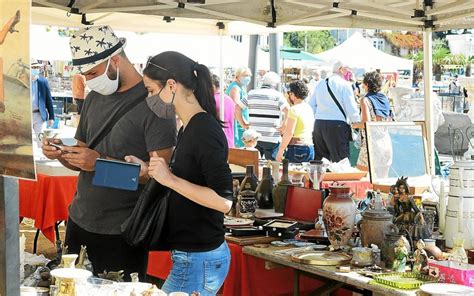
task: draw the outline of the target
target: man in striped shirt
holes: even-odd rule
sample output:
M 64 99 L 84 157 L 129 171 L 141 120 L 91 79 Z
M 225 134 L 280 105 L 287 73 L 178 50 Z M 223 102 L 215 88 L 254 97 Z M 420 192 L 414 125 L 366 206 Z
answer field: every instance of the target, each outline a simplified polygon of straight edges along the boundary
M 250 127 L 261 134 L 256 147 L 259 151 L 261 155 L 270 160 L 275 160 L 281 140 L 281 134 L 286 126 L 286 122 L 289 106 L 282 93 L 277 90 L 281 80 L 279 75 L 274 72 L 269 72 L 264 75 L 261 88 L 250 91 L 248 94 L 247 102 L 237 102 L 249 108 L 249 125 L 245 126 L 246 129 Z

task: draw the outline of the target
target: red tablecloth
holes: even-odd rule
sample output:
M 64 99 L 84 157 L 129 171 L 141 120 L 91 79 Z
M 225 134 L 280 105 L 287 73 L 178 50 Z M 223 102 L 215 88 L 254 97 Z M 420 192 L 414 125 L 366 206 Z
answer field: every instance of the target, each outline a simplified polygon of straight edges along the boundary
M 55 242 L 55 237 L 54 230 L 55 222 L 68 219 L 68 208 L 73 198 L 76 191 L 77 181 L 77 176 L 52 176 L 37 174 L 37 181 L 19 180 L 19 191 L 20 217 L 25 217 L 35 219 L 35 227 L 41 231 L 51 242 Z
M 338 184 L 347 186 L 351 188 L 351 192 L 353 192 L 355 198 L 362 199 L 366 197 L 366 191 L 370 189 L 372 189 L 372 185 L 369 180 L 357 180 L 355 181 L 337 181 Z M 322 184 L 323 188 L 328 188 L 336 181 L 324 181 Z
M 265 261 L 261 259 L 251 256 L 242 253 L 242 247 L 232 243 L 228 243 L 231 253 L 231 262 L 230 269 L 221 291 L 225 295 L 233 296 L 236 295 L 262 296 L 275 295 L 293 295 L 293 271 L 290 267 L 265 270 Z M 149 257 L 148 270 L 148 274 L 157 278 L 166 279 L 172 266 L 172 263 L 169 252 L 150 252 Z M 300 291 L 304 293 L 309 292 L 322 285 L 322 282 L 307 277 L 301 276 L 300 281 Z M 334 295 L 352 295 L 351 292 L 341 289 Z

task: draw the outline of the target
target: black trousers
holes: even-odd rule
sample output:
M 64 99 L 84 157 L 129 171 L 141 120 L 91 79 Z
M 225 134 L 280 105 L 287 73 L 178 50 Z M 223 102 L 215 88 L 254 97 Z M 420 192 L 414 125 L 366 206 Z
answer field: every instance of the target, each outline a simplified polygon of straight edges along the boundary
M 315 160 L 321 160 L 323 157 L 333 162 L 337 162 L 349 156 L 349 139 L 351 131 L 350 127 L 346 122 L 333 120 L 315 120 L 313 132 L 313 142 L 314 146 Z
M 68 246 L 68 254 L 79 254 L 82 245 L 86 246 L 89 259 L 92 263 L 94 274 L 112 271 L 116 271 L 124 270 L 124 281 L 130 281 L 130 273 L 137 272 L 140 274 L 140 279 L 142 282 L 145 278 L 148 258 L 148 251 L 144 249 L 130 246 L 126 243 L 120 235 L 107 235 L 92 233 L 82 229 L 69 218 L 66 231 L 65 246 Z

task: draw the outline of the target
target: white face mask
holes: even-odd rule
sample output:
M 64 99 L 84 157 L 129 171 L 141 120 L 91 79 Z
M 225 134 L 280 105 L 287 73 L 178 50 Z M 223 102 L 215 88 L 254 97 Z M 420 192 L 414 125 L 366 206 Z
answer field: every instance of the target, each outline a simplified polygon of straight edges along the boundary
M 119 68 L 117 68 L 117 77 L 115 80 L 111 80 L 108 76 L 107 74 L 108 68 L 110 64 L 110 58 L 107 63 L 107 66 L 104 73 L 101 75 L 90 80 L 85 81 L 87 85 L 91 90 L 95 91 L 100 94 L 105 95 L 110 95 L 117 91 L 119 82 Z

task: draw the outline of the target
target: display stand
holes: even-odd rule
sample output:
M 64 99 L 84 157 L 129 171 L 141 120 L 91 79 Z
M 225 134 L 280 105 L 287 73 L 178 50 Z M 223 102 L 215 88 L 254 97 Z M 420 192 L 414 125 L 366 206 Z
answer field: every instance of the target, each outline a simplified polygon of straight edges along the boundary
M 19 221 L 18 184 L 16 179 L 0 177 L 0 296 L 15 296 L 19 295 L 20 286 L 19 233 Z

